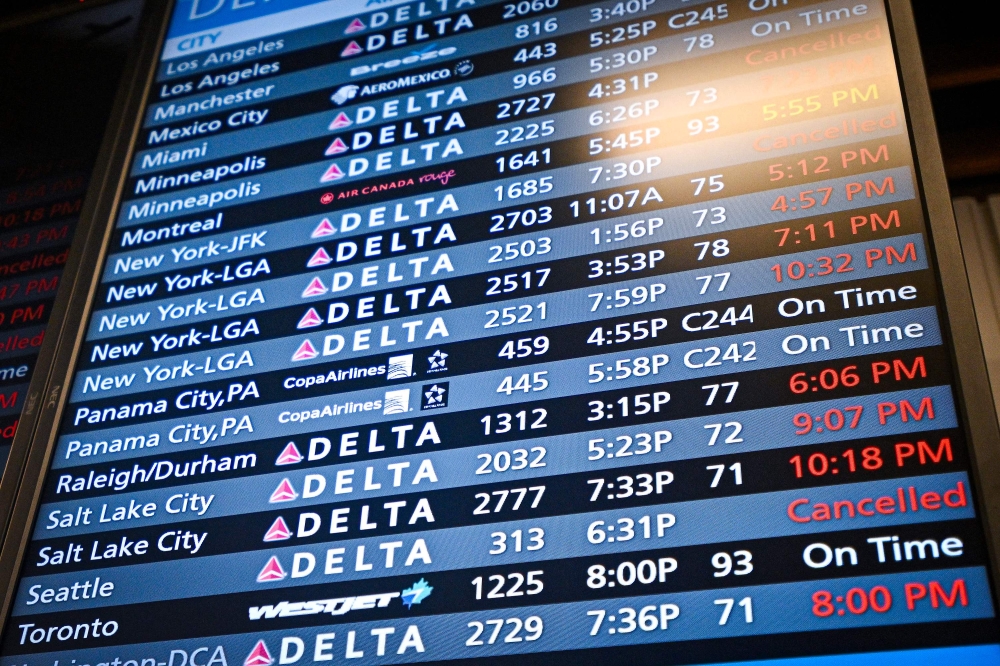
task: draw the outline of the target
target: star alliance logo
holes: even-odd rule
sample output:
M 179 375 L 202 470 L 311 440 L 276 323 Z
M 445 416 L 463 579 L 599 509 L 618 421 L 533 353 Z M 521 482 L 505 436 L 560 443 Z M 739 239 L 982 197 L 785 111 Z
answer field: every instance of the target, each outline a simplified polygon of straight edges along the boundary
M 448 404 L 448 394 L 449 382 L 443 382 L 430 385 L 425 385 L 422 389 L 422 401 L 421 410 L 445 408 Z
M 437 349 L 432 355 L 427 358 L 429 365 L 428 373 L 431 373 L 447 371 L 447 360 L 449 354 Z

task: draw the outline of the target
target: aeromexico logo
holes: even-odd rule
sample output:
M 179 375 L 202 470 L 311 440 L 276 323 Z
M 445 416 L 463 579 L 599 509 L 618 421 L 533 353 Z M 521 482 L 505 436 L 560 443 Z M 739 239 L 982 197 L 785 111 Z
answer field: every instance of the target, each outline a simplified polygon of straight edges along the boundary
M 254 620 L 304 616 L 308 615 L 329 614 L 333 616 L 340 616 L 352 611 L 388 607 L 394 599 L 400 598 L 403 605 L 410 609 L 430 596 L 433 589 L 423 577 L 410 587 L 400 592 L 390 592 L 298 602 L 283 601 L 263 606 L 254 606 L 249 608 L 249 619 Z M 266 652 L 266 648 L 261 652 Z

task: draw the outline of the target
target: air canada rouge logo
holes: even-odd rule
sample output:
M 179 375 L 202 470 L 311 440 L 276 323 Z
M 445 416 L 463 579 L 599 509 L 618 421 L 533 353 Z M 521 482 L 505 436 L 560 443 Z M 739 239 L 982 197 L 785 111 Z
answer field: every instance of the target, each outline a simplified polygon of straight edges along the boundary
M 291 532 L 287 524 L 283 518 L 279 516 L 265 534 L 263 541 L 268 542 L 281 541 L 291 539 Z
M 256 645 L 244 661 L 244 666 L 269 666 L 274 662 L 264 641 L 260 639 Z
M 291 501 L 297 499 L 299 495 L 295 490 L 288 478 L 284 477 L 270 497 L 269 503 L 279 503 Z
M 285 572 L 276 556 L 272 556 L 258 575 L 256 579 L 258 583 L 271 582 L 280 581 L 287 577 L 287 572 Z
M 294 464 L 296 464 L 302 461 L 303 457 L 297 448 L 294 442 L 290 441 L 282 451 L 278 457 L 275 464 L 279 466 Z
M 323 321 L 316 309 L 311 307 L 300 320 L 297 325 L 297 329 L 311 328 L 320 325 Z

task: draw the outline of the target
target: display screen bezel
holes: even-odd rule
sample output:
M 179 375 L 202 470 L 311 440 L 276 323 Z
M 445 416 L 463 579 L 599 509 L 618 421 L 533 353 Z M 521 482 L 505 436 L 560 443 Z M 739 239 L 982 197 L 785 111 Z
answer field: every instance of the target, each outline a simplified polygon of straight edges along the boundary
M 153 0 L 147 3 L 132 66 L 127 73 L 105 145 L 95 171 L 76 241 L 50 325 L 50 330 L 28 393 L 27 405 L 0 488 L 0 519 L 9 516 L 0 535 L 0 580 L 6 583 L 0 607 L 0 626 L 6 626 L 55 447 L 72 380 L 95 300 L 133 156 L 137 150 L 148 96 L 154 83 L 175 0 Z M 954 386 L 969 446 L 978 513 L 986 537 L 992 580 L 1000 578 L 1000 434 L 967 275 L 947 187 L 910 0 L 884 0 L 913 155 L 918 194 L 926 216 L 930 251 L 936 273 L 946 327 L 944 335 L 956 373 Z M 997 590 L 994 581 L 993 599 L 996 606 Z

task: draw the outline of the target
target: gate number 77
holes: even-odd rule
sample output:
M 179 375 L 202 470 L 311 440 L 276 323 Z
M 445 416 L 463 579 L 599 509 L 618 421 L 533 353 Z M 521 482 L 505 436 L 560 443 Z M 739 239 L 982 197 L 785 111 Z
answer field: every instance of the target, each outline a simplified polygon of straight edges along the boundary
M 719 391 L 720 387 L 729 387 L 728 394 L 725 399 L 725 404 L 731 403 L 735 395 L 739 385 L 739 381 L 735 382 L 729 382 L 718 384 L 707 385 L 700 387 L 704 390 L 711 390 L 706 402 L 706 406 L 712 406 Z
M 719 274 L 699 276 L 694 279 L 699 280 L 703 280 L 705 281 L 699 293 L 700 295 L 704 295 L 708 290 L 710 285 L 714 278 L 721 278 L 721 283 L 716 291 L 723 292 L 730 278 L 731 272 L 725 272 Z

